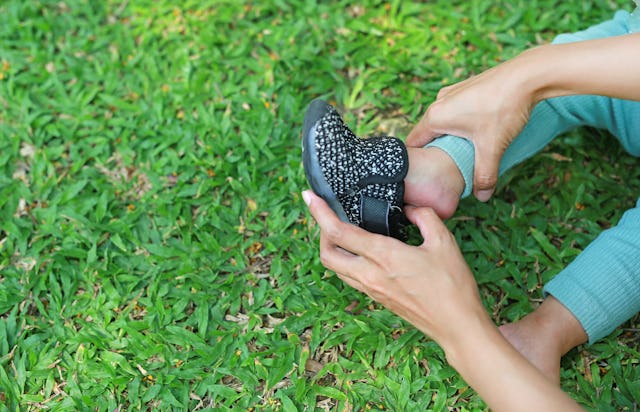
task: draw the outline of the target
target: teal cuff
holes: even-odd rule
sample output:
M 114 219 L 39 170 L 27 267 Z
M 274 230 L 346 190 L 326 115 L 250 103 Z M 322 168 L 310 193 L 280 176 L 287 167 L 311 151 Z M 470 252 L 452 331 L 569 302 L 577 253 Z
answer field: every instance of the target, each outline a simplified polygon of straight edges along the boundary
M 436 139 L 424 147 L 436 147 L 442 150 L 450 156 L 457 166 L 464 180 L 465 187 L 461 197 L 464 198 L 471 194 L 473 186 L 473 173 L 475 161 L 475 152 L 473 143 L 467 139 L 449 135 L 445 135 Z

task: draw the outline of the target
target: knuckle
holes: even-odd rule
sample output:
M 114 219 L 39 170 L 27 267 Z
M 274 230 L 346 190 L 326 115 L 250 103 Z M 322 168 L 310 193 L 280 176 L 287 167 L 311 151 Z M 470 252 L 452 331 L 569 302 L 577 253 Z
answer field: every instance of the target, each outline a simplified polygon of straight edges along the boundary
M 399 274 L 398 269 L 400 265 L 406 261 L 407 256 L 402 252 L 401 247 L 393 246 L 395 247 L 390 247 L 381 252 L 377 256 L 378 272 L 375 276 L 379 283 L 388 283 L 388 282 L 398 278 Z
M 438 100 L 434 101 L 428 108 L 425 114 L 425 116 L 430 118 L 439 116 L 443 110 L 442 109 L 443 104 L 442 100 L 438 99 Z
M 328 240 L 332 242 L 333 243 L 339 243 L 342 238 L 344 229 L 341 224 L 333 224 L 331 225 L 330 225 L 325 228 L 325 232 Z
M 436 212 L 433 208 L 429 207 L 425 208 L 423 208 L 422 207 L 421 212 L 426 219 L 428 219 L 432 220 L 437 218 L 439 220 L 438 216 Z
M 425 115 L 425 116 L 431 123 L 436 122 L 438 124 L 447 122 L 447 115 L 448 113 L 445 101 L 443 100 L 437 100 L 430 105 Z
M 477 185 L 479 189 L 484 189 L 491 188 L 496 185 L 495 184 L 497 179 L 495 175 L 493 174 L 480 174 L 479 176 L 478 174 L 476 185 Z
M 438 246 L 444 244 L 447 238 L 448 234 L 448 230 L 442 227 L 438 227 L 434 230 L 433 235 L 431 242 L 432 246 Z
M 376 241 L 368 245 L 368 248 L 371 255 L 381 262 L 385 262 L 388 258 L 388 256 L 392 253 L 393 249 L 385 245 L 384 242 Z
M 320 251 L 319 255 L 320 261 L 322 265 L 330 269 L 331 269 L 331 253 L 325 248 L 321 248 Z
M 439 99 L 447 95 L 451 90 L 451 86 L 447 86 L 442 88 L 438 91 L 436 99 Z
M 367 294 L 377 301 L 380 301 L 385 295 L 387 289 L 385 284 L 377 277 L 371 277 L 367 283 Z

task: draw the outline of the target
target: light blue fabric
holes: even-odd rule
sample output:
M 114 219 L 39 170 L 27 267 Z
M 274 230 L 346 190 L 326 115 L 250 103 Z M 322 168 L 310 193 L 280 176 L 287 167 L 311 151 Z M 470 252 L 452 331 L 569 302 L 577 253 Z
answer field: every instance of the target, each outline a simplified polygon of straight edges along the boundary
M 576 316 L 593 342 L 607 335 L 616 327 L 640 310 L 640 200 L 637 207 L 627 212 L 617 226 L 604 232 L 573 262 L 545 286 L 544 293 L 553 295 Z M 585 125 L 605 129 L 618 138 L 625 149 L 634 156 L 640 156 L 640 102 L 588 95 L 580 95 L 554 98 L 540 102 L 534 109 L 527 125 L 506 151 L 500 165 L 500 174 L 538 152 L 556 136 L 576 127 Z M 474 161 L 474 145 L 468 140 L 452 136 L 445 136 L 430 143 L 428 147 L 437 147 L 449 154 L 458 166 L 465 180 L 464 198 L 472 192 Z M 628 34 L 630 30 L 630 13 L 619 10 L 613 19 L 579 32 L 557 36 L 553 43 L 565 43 Z
M 636 7 L 629 18 L 629 31 L 633 33 L 640 32 L 640 0 L 634 0 Z

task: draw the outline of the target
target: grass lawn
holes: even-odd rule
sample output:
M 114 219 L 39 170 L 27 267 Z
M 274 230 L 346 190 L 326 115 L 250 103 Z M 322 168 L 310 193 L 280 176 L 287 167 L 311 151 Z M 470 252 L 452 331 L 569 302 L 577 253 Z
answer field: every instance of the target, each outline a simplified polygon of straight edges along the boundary
M 355 410 L 486 410 L 484 403 L 447 363 L 439 346 L 385 309 L 350 288 L 321 266 L 318 257 L 318 232 L 299 195 L 306 186 L 300 160 L 300 130 L 304 109 L 311 99 L 321 96 L 337 104 L 358 134 L 393 133 L 403 138 L 441 87 L 486 69 L 562 32 L 575 31 L 612 16 L 614 9 L 633 7 L 632 0 L 563 1 L 538 0 L 401 2 L 190 0 L 179 2 L 164 0 L 7 0 L 0 2 L 0 410 Z M 483 300 L 497 323 L 519 319 L 541 302 L 541 286 L 568 263 L 604 228 L 614 225 L 640 194 L 640 166 L 606 133 L 582 129 L 562 137 L 535 158 L 504 176 L 496 197 L 486 205 L 467 198 L 449 223 L 478 279 Z M 572 351 L 563 361 L 562 387 L 589 410 L 636 411 L 640 402 L 640 318 L 635 317 L 601 342 Z

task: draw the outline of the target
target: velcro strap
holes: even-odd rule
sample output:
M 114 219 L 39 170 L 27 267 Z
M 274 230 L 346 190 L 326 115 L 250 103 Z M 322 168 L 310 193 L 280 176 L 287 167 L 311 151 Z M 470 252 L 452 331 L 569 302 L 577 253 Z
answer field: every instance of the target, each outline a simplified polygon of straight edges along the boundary
M 371 232 L 390 236 L 389 227 L 389 203 L 386 201 L 366 196 L 361 195 L 360 202 L 360 216 L 361 226 L 368 231 Z

